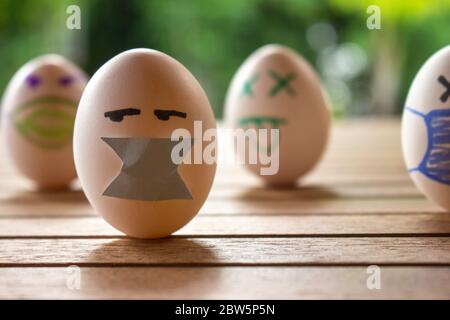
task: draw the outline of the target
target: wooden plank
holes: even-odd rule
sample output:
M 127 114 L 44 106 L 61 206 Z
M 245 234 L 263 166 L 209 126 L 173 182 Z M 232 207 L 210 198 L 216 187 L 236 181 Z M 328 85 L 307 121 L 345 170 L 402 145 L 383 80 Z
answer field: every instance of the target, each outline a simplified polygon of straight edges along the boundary
M 312 200 L 284 201 L 269 202 L 263 201 L 215 201 L 207 202 L 200 211 L 201 214 L 208 215 L 228 215 L 232 214 L 245 215 L 301 215 L 332 214 L 365 214 L 369 213 L 373 214 L 396 213 L 430 213 L 445 212 L 444 210 L 426 199 L 384 199 L 383 201 L 370 199 L 366 200 L 355 199 L 350 200 L 338 199 L 316 201 Z
M 247 200 L 270 201 L 302 200 L 313 199 L 317 200 L 330 199 L 377 199 L 381 200 L 389 198 L 424 198 L 423 194 L 412 184 L 398 185 L 387 185 L 382 184 L 378 185 L 369 185 L 353 186 L 349 185 L 335 186 L 310 185 L 303 187 L 288 189 L 271 189 L 260 186 L 249 188 L 233 188 L 230 186 L 217 186 L 211 190 L 208 200 Z
M 342 236 L 397 235 L 419 236 L 430 235 L 450 235 L 450 214 L 422 214 L 376 215 L 334 215 L 278 216 L 255 217 L 249 216 L 235 216 L 231 217 L 221 216 L 214 217 L 206 216 L 199 216 L 191 221 L 188 225 L 175 233 L 176 236 L 191 237 L 214 236 L 314 236 L 338 235 Z M 116 230 L 99 217 L 90 217 L 54 218 L 24 218 L 20 219 L 12 218 L 0 219 L 0 238 L 25 238 L 80 237 L 122 237 L 122 233 Z
M 348 160 L 344 162 L 321 162 L 318 167 L 315 168 L 315 172 L 326 174 L 330 174 L 332 172 L 342 172 L 346 174 L 353 175 L 359 174 L 367 172 L 383 174 L 402 174 L 406 176 L 409 175 L 405 166 L 402 162 L 397 162 L 389 164 L 374 162 L 366 163 L 363 161 L 351 161 Z M 219 163 L 218 173 L 229 174 L 235 175 L 237 173 L 246 173 L 241 169 L 245 167 L 238 164 L 229 165 L 223 164 L 223 166 Z
M 360 214 L 398 214 L 402 213 L 406 214 L 411 213 L 446 213 L 443 209 L 423 198 L 405 199 L 384 199 L 381 201 L 378 199 L 353 199 L 347 200 L 338 198 L 334 199 L 317 200 L 301 199 L 294 201 L 273 201 L 273 202 L 253 200 L 231 201 L 223 200 L 207 201 L 201 209 L 199 214 L 204 215 L 250 215 L 254 216 L 261 215 L 274 215 L 278 216 L 287 215 L 321 215 L 332 214 L 337 215 Z M 86 201 L 69 205 L 62 203 L 26 203 L 20 206 L 13 203 L 0 203 L 0 217 L 48 217 L 52 216 L 61 217 L 79 216 L 77 217 L 91 216 L 95 215 L 94 210 Z
M 236 265 L 362 265 L 370 264 L 389 265 L 420 265 L 424 264 L 439 265 L 450 265 L 450 237 L 423 237 L 337 238 L 327 237 L 325 238 L 201 238 L 197 239 L 181 238 L 172 238 L 150 241 L 123 239 L 16 239 L 0 240 L 0 266 L 51 266 L 76 264 L 85 266 L 126 265 L 215 265 L 219 266 Z
M 275 189 L 277 188 L 268 188 L 261 185 L 253 186 L 222 184 L 215 184 L 211 190 L 208 200 L 222 199 L 235 200 L 258 200 L 263 201 L 268 200 L 272 201 L 276 200 L 285 201 L 283 200 L 310 199 L 343 198 L 347 199 L 354 198 L 415 198 L 419 197 L 423 198 L 422 194 L 412 183 L 388 185 L 384 183 L 375 183 L 355 185 L 330 185 L 310 184 L 293 188 Z M 16 204 L 35 203 L 63 203 L 69 205 L 73 203 L 85 202 L 87 201 L 83 193 L 80 189 L 67 191 L 63 190 L 58 192 L 41 192 L 17 188 L 10 188 L 8 189 L 2 189 L 0 196 L 0 203 L 12 203 Z
M 0 299 L 6 299 L 139 299 L 450 299 L 450 267 L 380 267 L 381 290 L 368 290 L 367 285 L 367 267 L 361 267 L 235 267 L 222 268 L 208 267 L 160 268 L 125 267 L 121 268 L 79 268 L 80 286 L 77 291 L 74 280 L 75 272 L 65 268 L 0 268 Z
M 47 203 L 43 202 L 31 203 L 25 203 L 19 206 L 10 202 L 4 203 L 0 203 L 0 217 L 18 218 L 25 217 L 62 217 L 75 216 L 82 217 L 95 215 L 93 208 L 87 203 L 89 202 L 82 202 L 69 205 L 62 203 Z
M 405 165 L 397 160 L 389 160 L 393 163 L 388 163 L 376 161 L 368 162 L 364 159 L 362 159 L 355 161 L 342 160 L 342 162 L 336 162 L 336 159 L 329 159 L 329 162 L 321 162 L 311 173 L 316 176 L 328 175 L 332 174 L 336 176 L 346 175 L 350 177 L 356 177 L 362 174 L 366 177 L 372 177 L 378 175 L 385 177 L 388 177 L 393 174 L 399 177 L 407 177 L 409 176 Z M 28 190 L 33 190 L 33 184 L 24 177 L 21 176 L 14 172 L 8 174 L 4 173 L 1 174 L 0 182 L 0 186 L 6 188 L 14 190 L 19 190 L 23 189 Z M 235 165 L 229 165 L 218 163 L 217 178 L 225 178 L 230 175 L 236 178 L 248 179 L 253 177 L 253 175 L 247 173 L 243 166 L 237 164 Z
M 406 174 L 385 174 L 365 172 L 354 174 L 350 174 L 343 172 L 332 172 L 328 175 L 320 174 L 316 171 L 311 174 L 304 177 L 299 183 L 304 186 L 311 184 L 332 185 L 343 185 L 376 184 L 378 185 L 382 183 L 387 184 L 411 184 L 411 178 Z M 226 184 L 230 187 L 237 187 L 244 186 L 248 187 L 255 186 L 262 186 L 259 176 L 244 174 L 240 176 L 234 175 L 218 174 L 215 180 L 215 185 L 222 185 Z
M 259 179 L 234 166 L 220 165 L 213 190 L 200 215 L 171 238 L 153 241 L 141 241 L 125 238 L 94 213 L 81 192 L 43 193 L 34 191 L 30 182 L 20 177 L 7 165 L 0 166 L 0 272 L 0 298 L 237 298 L 450 298 L 450 215 L 426 200 L 414 186 L 404 167 L 401 150 L 398 120 L 361 120 L 339 123 L 334 126 L 328 150 L 317 169 L 302 181 L 303 188 L 287 190 L 270 190 L 263 187 Z M 366 267 L 370 264 L 382 265 L 382 290 L 368 290 Z M 63 267 L 72 264 L 82 265 L 82 290 L 67 290 L 68 271 Z
M 423 197 L 420 191 L 411 183 L 396 185 L 387 185 L 382 183 L 376 184 L 376 183 L 364 185 L 326 185 L 312 184 L 291 188 L 269 188 L 262 186 L 247 187 L 215 184 L 210 193 L 208 200 L 217 198 L 232 199 L 236 198 L 241 199 L 251 200 L 252 198 L 260 200 L 292 200 L 302 198 L 318 199 L 329 198 L 370 198 L 419 197 Z M 0 203 L 19 203 L 21 204 L 33 202 L 58 202 L 68 204 L 86 201 L 86 198 L 81 190 L 64 190 L 57 192 L 41 192 L 16 188 L 4 189 L 0 195 Z

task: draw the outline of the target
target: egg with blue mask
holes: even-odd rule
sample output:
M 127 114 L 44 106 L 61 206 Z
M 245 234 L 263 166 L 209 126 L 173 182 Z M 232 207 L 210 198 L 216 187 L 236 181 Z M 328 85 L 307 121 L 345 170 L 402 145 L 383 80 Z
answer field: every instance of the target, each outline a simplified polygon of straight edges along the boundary
M 414 79 L 408 94 L 403 112 L 402 125 L 402 148 L 407 169 L 412 179 L 416 185 L 429 199 L 450 212 L 450 45 L 437 52 L 429 58 L 421 68 Z

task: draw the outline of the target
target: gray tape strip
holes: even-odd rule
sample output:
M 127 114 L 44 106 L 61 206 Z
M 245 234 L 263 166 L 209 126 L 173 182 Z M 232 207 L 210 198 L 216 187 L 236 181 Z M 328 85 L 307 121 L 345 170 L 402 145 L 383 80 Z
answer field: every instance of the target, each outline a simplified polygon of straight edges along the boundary
M 113 197 L 135 200 L 155 201 L 160 200 L 183 199 L 192 199 L 192 195 L 179 175 L 178 170 L 178 165 L 173 163 L 171 157 L 171 153 L 174 146 L 180 142 L 171 140 L 170 138 L 116 138 L 102 137 L 101 139 L 111 147 L 122 160 L 123 165 L 120 173 L 107 188 L 102 195 Z

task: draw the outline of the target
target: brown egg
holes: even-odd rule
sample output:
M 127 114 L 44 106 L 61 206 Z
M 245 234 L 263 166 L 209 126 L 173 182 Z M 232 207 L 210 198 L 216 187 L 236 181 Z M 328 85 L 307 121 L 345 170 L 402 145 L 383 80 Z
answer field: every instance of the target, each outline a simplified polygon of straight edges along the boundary
M 402 140 L 403 152 L 407 168 L 416 185 L 428 198 L 447 210 L 450 210 L 450 46 L 446 46 L 430 57 L 421 68 L 415 78 L 408 93 L 402 120 Z
M 74 135 L 74 153 L 76 166 L 82 187 L 92 206 L 114 227 L 130 236 L 140 238 L 159 238 L 169 235 L 187 224 L 198 212 L 206 199 L 212 184 L 217 164 L 204 162 L 176 164 L 171 155 L 176 143 L 170 140 L 175 129 L 185 129 L 194 140 L 193 145 L 182 159 L 190 159 L 194 153 L 215 145 L 215 140 L 206 144 L 194 134 L 194 123 L 201 124 L 203 131 L 216 128 L 215 119 L 207 97 L 199 84 L 189 71 L 178 62 L 164 53 L 147 49 L 135 49 L 121 53 L 109 61 L 98 70 L 88 84 L 82 97 L 76 117 Z
M 7 88 L 2 101 L 2 137 L 13 162 L 20 172 L 36 183 L 40 188 L 55 188 L 67 186 L 76 176 L 73 158 L 72 142 L 74 121 L 78 103 L 87 81 L 86 75 L 76 66 L 64 58 L 58 55 L 45 55 L 32 60 L 26 64 L 14 75 Z
M 245 162 L 246 168 L 259 176 L 270 185 L 290 185 L 310 171 L 318 162 L 326 146 L 330 124 L 330 116 L 325 97 L 319 80 L 311 66 L 293 50 L 279 45 L 267 45 L 254 52 L 240 67 L 231 83 L 227 96 L 225 107 L 225 116 L 227 124 L 233 128 L 252 129 L 267 129 L 267 134 L 274 129 L 279 129 L 279 139 L 265 141 L 258 137 L 258 142 L 246 144 L 246 148 L 237 148 L 237 152 Z M 278 170 L 264 172 L 263 168 L 269 166 L 261 159 L 262 153 L 270 151 L 275 159 L 278 153 Z M 253 163 L 248 155 L 253 149 L 258 151 L 260 157 Z

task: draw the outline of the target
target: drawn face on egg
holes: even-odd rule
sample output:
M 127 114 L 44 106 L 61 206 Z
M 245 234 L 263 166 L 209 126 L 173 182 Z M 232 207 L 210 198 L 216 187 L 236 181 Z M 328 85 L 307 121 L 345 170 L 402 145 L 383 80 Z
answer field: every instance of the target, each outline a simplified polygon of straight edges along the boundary
M 293 99 L 297 98 L 297 91 L 295 87 L 296 73 L 293 71 L 285 71 L 284 68 L 271 68 L 264 65 L 260 71 L 252 75 L 243 81 L 242 88 L 241 99 L 250 99 L 265 100 L 264 105 L 278 105 L 283 102 L 278 100 Z M 238 119 L 238 126 L 245 130 L 250 128 L 259 129 L 266 129 L 268 136 L 262 141 L 255 141 L 253 148 L 258 148 L 258 152 L 269 153 L 279 147 L 279 142 L 276 138 L 273 145 L 271 145 L 270 132 L 271 129 L 280 129 L 288 123 L 287 117 L 282 117 L 275 115 L 255 115 L 249 116 L 245 116 Z M 254 111 L 258 114 L 258 109 Z
M 72 138 L 74 120 L 79 97 L 86 80 L 83 75 L 76 73 L 65 65 L 60 63 L 58 58 L 53 57 L 49 57 L 32 70 L 25 70 L 20 74 L 16 80 L 18 103 L 14 105 L 10 114 L 11 119 L 17 131 L 28 141 L 38 147 L 49 149 L 58 149 L 71 144 Z
M 249 138 L 246 147 L 236 151 L 240 158 L 245 161 L 245 167 L 272 185 L 292 185 L 296 179 L 310 171 L 318 161 L 324 149 L 327 140 L 329 124 L 329 114 L 326 101 L 319 80 L 311 66 L 300 56 L 294 51 L 286 47 L 278 45 L 266 45 L 249 56 L 238 69 L 230 85 L 227 95 L 225 106 L 225 118 L 230 127 L 243 129 Z M 261 169 L 267 166 L 268 155 L 276 164 L 277 170 L 272 170 L 270 174 L 263 174 Z M 255 154 L 255 147 L 259 158 L 255 161 L 251 162 L 251 156 Z
M 432 180 L 438 183 L 450 186 L 450 79 L 450 74 L 446 73 L 441 69 L 431 71 L 428 75 L 431 79 L 426 82 L 430 88 L 423 93 L 417 93 L 414 100 L 409 97 L 405 109 L 405 113 L 411 119 L 416 122 L 423 122 L 423 129 L 422 134 L 428 138 L 422 153 L 422 158 L 416 160 L 416 164 L 408 163 L 408 171 L 411 173 L 419 173 Z M 418 87 L 417 80 L 414 85 Z M 422 88 L 416 88 L 417 91 Z
M 419 111 L 412 107 L 406 106 L 405 111 L 424 119 L 427 131 L 428 141 L 425 153 L 422 160 L 417 167 L 408 168 L 408 172 L 419 172 L 430 179 L 443 184 L 450 185 L 450 108 L 439 108 L 426 113 Z M 450 99 L 450 83 L 444 75 L 439 75 L 436 80 L 445 87 L 437 100 L 444 104 Z
M 182 159 L 193 158 L 193 149 L 199 146 L 202 153 L 204 145 L 194 134 L 195 122 L 200 120 L 204 130 L 215 129 L 215 120 L 208 100 L 201 86 L 187 69 L 174 59 L 158 51 L 147 49 L 134 49 L 122 53 L 108 61 L 94 74 L 83 93 L 77 113 L 74 134 L 74 158 L 81 185 L 90 203 L 112 226 L 132 237 L 145 238 L 157 238 L 169 235 L 188 223 L 199 211 L 207 197 L 215 174 L 215 164 L 199 163 L 180 163 L 172 160 L 172 151 L 181 141 L 171 141 L 172 134 L 179 129 L 190 134 L 182 145 L 189 145 L 181 155 Z
M 428 59 L 418 72 L 410 88 L 405 105 L 402 121 L 402 146 L 406 166 L 416 186 L 431 200 L 442 207 L 450 211 L 450 87 L 450 45 L 437 52 Z
M 123 163 L 120 173 L 104 192 L 104 196 L 136 200 L 153 201 L 179 199 L 192 199 L 192 195 L 179 175 L 177 165 L 172 159 L 172 150 L 179 141 L 172 141 L 170 137 L 165 138 L 123 137 L 102 137 L 103 141 L 111 147 Z M 139 108 L 127 107 L 109 111 L 104 113 L 105 118 L 119 125 L 129 117 L 137 118 L 146 125 L 155 127 L 154 122 L 168 123 L 172 118 L 187 119 L 187 113 L 173 108 L 162 109 L 143 106 L 145 113 Z

